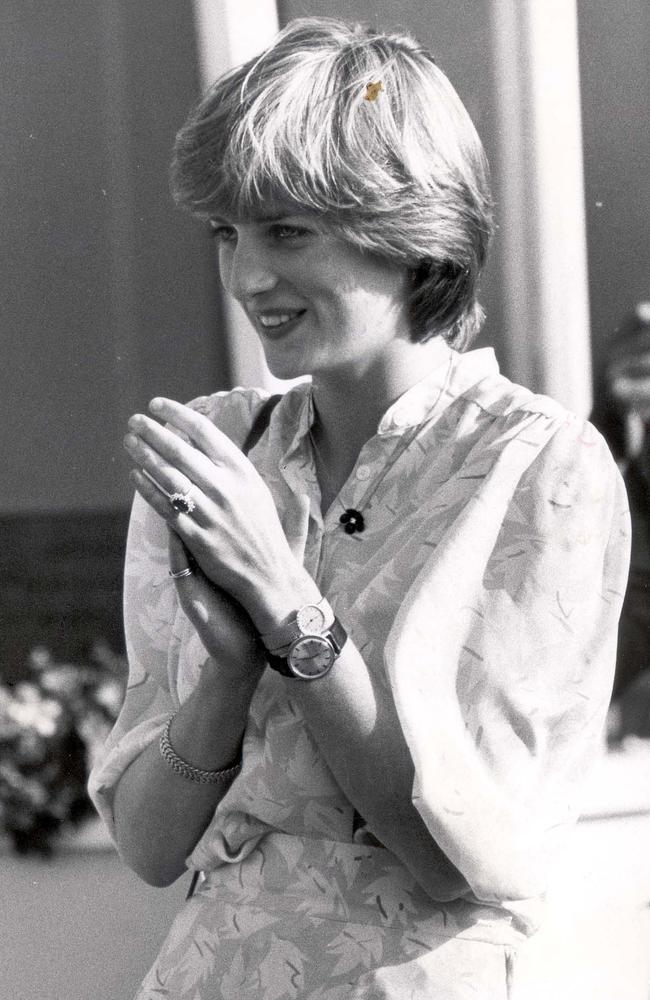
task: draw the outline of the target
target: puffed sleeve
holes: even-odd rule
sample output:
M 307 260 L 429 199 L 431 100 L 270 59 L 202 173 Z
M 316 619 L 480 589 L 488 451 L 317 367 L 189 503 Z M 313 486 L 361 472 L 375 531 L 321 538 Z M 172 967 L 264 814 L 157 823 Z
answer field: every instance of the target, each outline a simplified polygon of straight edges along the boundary
M 136 496 L 132 510 L 127 541 L 123 595 L 126 644 L 129 673 L 126 695 L 122 710 L 90 775 L 88 793 L 114 839 L 115 833 L 112 806 L 113 793 L 118 780 L 129 765 L 161 732 L 168 717 L 178 706 L 170 685 L 167 668 L 174 627 L 178 613 L 178 605 L 175 588 L 168 576 L 168 546 L 166 525 L 146 504 L 140 497 Z
M 580 812 L 580 784 L 600 748 L 613 678 L 618 618 L 626 583 L 630 536 L 628 507 L 622 480 L 603 440 L 591 426 L 571 417 L 558 421 L 538 448 L 533 431 L 504 433 L 504 446 L 494 461 L 485 453 L 463 477 L 480 483 L 411 586 L 387 640 L 386 661 L 397 709 L 415 767 L 413 801 L 436 841 L 466 878 L 475 896 L 482 901 L 522 900 L 540 895 L 546 887 L 548 866 L 561 834 Z
M 188 621 L 179 605 L 175 586 L 168 574 L 168 537 L 166 523 L 136 494 L 130 519 L 126 551 L 123 599 L 125 637 L 129 673 L 125 701 L 116 723 L 92 768 L 88 785 L 89 795 L 113 838 L 115 834 L 112 804 L 115 787 L 127 767 L 153 741 L 158 739 L 170 714 L 179 708 L 178 680 L 179 646 L 188 628 Z M 257 412 L 266 397 L 264 393 L 239 389 L 193 400 L 189 405 L 208 416 L 240 446 Z M 193 637 L 200 646 L 198 635 Z

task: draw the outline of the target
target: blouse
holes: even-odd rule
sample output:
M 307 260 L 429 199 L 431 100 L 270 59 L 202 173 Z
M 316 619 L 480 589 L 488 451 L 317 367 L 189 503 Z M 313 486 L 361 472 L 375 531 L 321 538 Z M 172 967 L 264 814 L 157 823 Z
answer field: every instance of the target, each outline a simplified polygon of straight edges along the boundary
M 390 689 L 414 766 L 413 802 L 434 837 L 470 886 L 463 899 L 440 907 L 453 917 L 450 930 L 503 940 L 505 925 L 528 934 L 538 919 L 536 900 L 503 900 L 491 866 L 512 843 L 484 820 L 487 814 L 508 816 L 522 850 L 545 864 L 580 811 L 580 786 L 600 747 L 613 678 L 617 622 L 626 582 L 630 535 L 627 499 L 618 470 L 599 432 L 549 398 L 532 393 L 501 376 L 491 348 L 461 353 L 453 352 L 387 409 L 334 504 L 323 515 L 309 433 L 314 414 L 310 384 L 299 384 L 286 393 L 273 411 L 269 426 L 249 456 L 272 493 L 289 546 L 320 586 L 374 676 Z M 280 835 L 279 843 L 308 843 L 312 868 L 315 845 L 324 844 L 323 878 L 335 847 L 350 860 L 350 846 L 371 842 L 322 757 L 290 692 L 293 683 L 266 669 L 253 697 L 243 743 L 243 765 L 186 863 L 212 873 L 245 864 L 269 835 Z M 179 604 L 168 570 L 166 528 L 161 519 L 136 496 L 128 535 L 124 607 L 130 682 L 122 711 L 90 778 L 91 797 L 113 834 L 112 793 L 127 765 L 160 735 L 168 717 L 191 692 L 209 656 Z M 192 404 L 240 446 L 267 394 L 239 388 L 197 399 Z M 338 522 L 344 507 L 359 507 L 372 484 L 378 485 L 364 509 L 365 531 L 349 536 Z M 407 434 L 412 442 L 391 465 Z

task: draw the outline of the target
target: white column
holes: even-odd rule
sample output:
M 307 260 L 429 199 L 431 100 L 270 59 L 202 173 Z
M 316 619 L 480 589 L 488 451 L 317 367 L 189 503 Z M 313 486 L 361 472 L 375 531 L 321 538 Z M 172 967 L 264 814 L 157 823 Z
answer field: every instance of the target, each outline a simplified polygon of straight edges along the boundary
M 202 80 L 206 88 L 227 70 L 244 62 L 261 52 L 273 40 L 279 29 L 276 0 L 193 0 Z M 292 383 L 275 379 L 268 370 L 259 341 L 242 309 L 231 297 L 224 294 L 223 311 L 233 385 L 266 387 L 274 391 L 283 391 Z
M 576 0 L 491 0 L 493 51 L 497 98 L 499 158 L 495 166 L 497 213 L 504 256 L 503 266 L 508 370 L 513 379 L 551 396 L 582 416 L 591 409 L 591 361 Z

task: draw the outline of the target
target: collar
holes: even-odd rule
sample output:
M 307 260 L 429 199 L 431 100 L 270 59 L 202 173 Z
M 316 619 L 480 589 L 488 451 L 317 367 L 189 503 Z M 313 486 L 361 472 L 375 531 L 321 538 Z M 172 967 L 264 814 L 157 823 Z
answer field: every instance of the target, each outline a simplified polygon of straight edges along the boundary
M 498 374 L 498 364 L 492 347 L 461 353 L 449 348 L 442 362 L 430 371 L 420 380 L 403 393 L 385 412 L 379 423 L 378 432 L 379 436 L 401 432 L 423 422 L 435 407 L 437 417 L 455 400 L 487 376 Z
M 448 347 L 441 361 L 388 407 L 378 424 L 377 435 L 382 436 L 397 434 L 424 421 L 435 406 L 438 416 L 457 398 L 466 393 L 481 380 L 499 373 L 499 368 L 493 348 L 480 348 L 462 354 Z M 314 421 L 314 409 L 310 381 L 294 386 L 286 395 L 284 401 L 286 408 L 286 426 L 289 430 L 284 453 L 285 460 L 300 447 Z

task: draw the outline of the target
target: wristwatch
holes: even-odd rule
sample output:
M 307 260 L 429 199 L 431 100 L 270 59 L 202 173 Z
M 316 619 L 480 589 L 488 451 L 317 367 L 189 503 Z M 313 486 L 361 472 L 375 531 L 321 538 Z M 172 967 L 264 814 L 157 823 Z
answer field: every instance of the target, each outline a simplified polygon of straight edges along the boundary
M 320 634 L 304 634 L 295 639 L 285 652 L 267 653 L 267 662 L 271 668 L 288 677 L 303 680 L 312 680 L 322 678 L 329 672 L 340 653 L 347 639 L 347 633 L 336 617 L 330 629 Z
M 267 661 L 270 667 L 285 676 L 305 680 L 317 679 L 325 676 L 332 667 L 347 639 L 347 634 L 325 599 L 316 604 L 305 606 L 299 609 L 293 620 L 273 632 L 263 635 L 262 639 L 267 649 Z
M 286 649 L 296 639 L 304 635 L 321 634 L 331 627 L 335 618 L 334 613 L 326 598 L 322 598 L 318 603 L 305 605 L 298 610 L 291 621 L 267 633 L 261 635 L 261 639 L 266 648 L 273 652 Z

